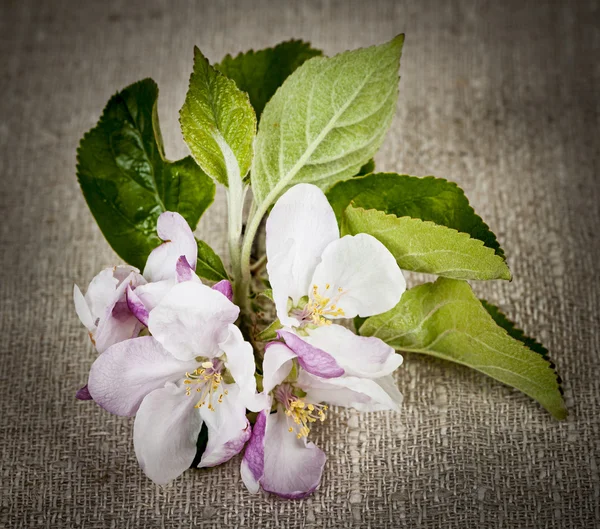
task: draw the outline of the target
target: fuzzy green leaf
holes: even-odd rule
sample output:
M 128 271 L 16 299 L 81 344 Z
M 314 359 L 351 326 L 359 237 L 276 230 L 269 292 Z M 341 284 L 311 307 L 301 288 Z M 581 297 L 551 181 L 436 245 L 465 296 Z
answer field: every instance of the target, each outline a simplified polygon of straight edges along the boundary
M 352 178 L 377 151 L 391 122 L 395 110 L 398 93 L 398 71 L 403 41 L 402 35 L 383 45 L 346 52 L 331 58 L 315 57 L 306 62 L 289 76 L 264 109 L 255 143 L 256 153 L 252 168 L 252 185 L 256 201 L 265 209 L 289 186 L 301 182 L 313 183 L 325 189 L 340 180 Z
M 218 281 L 229 278 L 221 259 L 207 243 L 201 240 L 197 240 L 198 250 L 198 257 L 196 269 L 197 275 L 205 279 L 212 281 Z
M 563 419 L 567 413 L 554 367 L 545 357 L 526 346 L 527 342 L 500 326 L 476 297 L 467 282 L 444 278 L 440 278 L 434 283 L 427 283 L 406 291 L 397 306 L 389 312 L 367 319 L 360 328 L 360 335 L 378 337 L 398 350 L 426 354 L 468 366 L 523 392 L 536 400 L 556 418 Z
M 102 232 L 115 252 L 128 263 L 142 269 L 150 252 L 161 243 L 156 233 L 157 218 L 163 211 L 177 211 L 184 217 L 193 230 L 196 226 L 200 217 L 213 201 L 216 186 L 189 156 L 173 163 L 165 158 L 157 112 L 158 88 L 154 80 L 146 79 L 125 88 L 110 99 L 97 125 L 82 137 L 77 154 L 77 175 L 84 197 Z
M 367 233 L 375 237 L 387 247 L 394 256 L 402 269 L 433 274 L 458 279 L 476 279 L 481 280 L 502 279 L 511 280 L 511 274 L 503 258 L 495 254 L 494 250 L 485 246 L 481 240 L 471 238 L 468 234 L 427 221 L 408 217 L 398 217 L 373 209 L 356 208 L 351 205 L 345 210 L 342 231 L 349 234 Z
M 212 67 L 197 47 L 194 47 L 194 69 L 190 79 L 189 87 L 184 104 L 180 111 L 180 125 L 185 140 L 195 160 L 209 176 L 228 187 L 230 178 L 244 178 L 250 168 L 253 152 L 253 143 L 256 131 L 256 117 L 247 94 L 239 90 L 233 80 L 227 78 Z
M 485 246 L 493 249 L 502 258 L 504 254 L 494 234 L 480 217 L 475 213 L 462 189 L 452 182 L 430 176 L 422 178 L 392 173 L 376 173 L 360 178 L 356 178 L 337 183 L 327 192 L 327 196 L 335 212 L 339 223 L 343 221 L 343 212 L 349 204 L 366 209 L 375 209 L 400 217 L 410 217 L 432 222 L 468 234 L 473 238 L 481 240 Z
M 251 103 L 259 119 L 266 104 L 285 80 L 291 74 L 307 60 L 313 57 L 322 55 L 322 51 L 311 48 L 310 44 L 299 40 L 290 40 L 279 44 L 274 47 L 256 51 L 251 50 L 245 53 L 241 53 L 234 57 L 228 55 L 214 67 L 231 79 L 235 81 L 239 89 L 248 93 Z

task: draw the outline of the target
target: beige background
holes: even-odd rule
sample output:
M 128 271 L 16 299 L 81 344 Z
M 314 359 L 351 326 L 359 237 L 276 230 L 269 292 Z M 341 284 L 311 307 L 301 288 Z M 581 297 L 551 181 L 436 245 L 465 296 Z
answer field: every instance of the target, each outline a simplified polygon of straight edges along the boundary
M 79 2 L 2 0 L 0 11 L 0 202 L 1 210 L 0 527 L 172 528 L 197 526 L 310 527 L 576 528 L 594 526 L 600 519 L 600 400 L 598 246 L 599 205 L 600 5 L 591 1 L 403 1 L 217 2 L 136 1 Z M 247 494 L 239 478 L 239 459 L 208 472 L 189 472 L 164 491 L 150 483 L 137 467 L 131 442 L 132 422 L 73 399 L 95 356 L 71 305 L 72 282 L 85 286 L 102 266 L 119 262 L 102 237 L 82 198 L 75 177 L 75 151 L 80 135 L 93 126 L 111 93 L 143 77 L 152 76 L 161 88 L 159 112 L 169 157 L 186 154 L 177 121 L 191 69 L 194 43 L 215 61 L 228 52 L 265 47 L 291 37 L 306 38 L 329 54 L 386 40 L 400 32 L 407 32 L 397 117 L 377 160 L 379 169 L 445 177 L 458 182 L 499 237 L 515 276 L 513 283 L 477 284 L 475 288 L 547 344 L 563 376 L 570 418 L 558 424 L 531 399 L 465 368 L 411 355 L 397 376 L 406 401 L 401 414 L 335 411 L 314 437 L 330 456 L 321 487 L 308 501 L 292 502 Z M 221 191 L 216 204 L 201 222 L 199 233 L 223 253 L 224 205 Z

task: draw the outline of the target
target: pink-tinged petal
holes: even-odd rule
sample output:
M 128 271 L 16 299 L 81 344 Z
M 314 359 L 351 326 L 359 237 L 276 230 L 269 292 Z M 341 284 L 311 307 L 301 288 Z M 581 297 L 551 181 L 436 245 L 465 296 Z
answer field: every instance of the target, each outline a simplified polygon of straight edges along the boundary
M 312 442 L 308 443 L 305 437 L 298 439 L 295 432 L 290 432 L 288 428 L 296 426 L 291 418 L 286 416 L 281 409 L 275 413 L 269 414 L 266 420 L 266 424 L 264 444 L 264 473 L 260 481 L 264 490 L 288 499 L 301 499 L 312 493 L 319 485 L 326 459 L 324 452 L 315 446 Z
M 223 384 L 219 391 L 223 394 L 222 402 L 213 401 L 214 411 L 210 411 L 206 406 L 202 406 L 199 411 L 208 428 L 208 442 L 199 464 L 199 468 L 216 466 L 229 460 L 240 452 L 251 435 L 251 429 L 246 416 L 246 406 L 239 388 L 236 384 Z
M 239 328 L 233 324 L 229 324 L 227 338 L 219 344 L 219 348 L 225 353 L 226 359 L 225 365 L 231 374 L 236 384 L 240 389 L 245 406 L 248 409 L 255 412 L 264 409 L 267 404 L 266 395 L 256 393 L 255 362 L 253 350 L 252 346 L 245 340 Z
M 402 402 L 402 395 L 398 390 L 391 376 L 375 379 L 362 378 L 350 376 L 327 380 L 316 377 L 305 372 L 300 372 L 296 384 L 307 393 L 305 400 L 312 403 L 318 403 L 325 402 L 331 405 L 356 408 L 360 412 L 371 411 L 390 410 L 399 411 L 399 407 Z
M 392 373 L 402 364 L 402 356 L 396 353 L 394 349 L 378 338 L 358 336 L 348 329 L 339 325 L 333 324 L 319 327 L 310 331 L 304 339 L 314 347 L 327 351 L 339 364 L 345 371 L 347 375 L 352 375 L 364 378 L 379 378 Z
M 342 318 L 366 317 L 385 312 L 396 306 L 406 288 L 405 279 L 393 256 L 382 243 L 370 235 L 362 233 L 355 236 L 346 236 L 329 244 L 322 254 L 322 259 L 316 268 L 311 283 L 311 298 L 315 287 L 319 296 L 330 299 L 332 304 L 343 311 Z
M 230 281 L 225 279 L 215 284 L 212 288 L 217 291 L 221 292 L 225 296 L 226 296 L 229 301 L 233 302 L 233 289 Z
M 219 343 L 227 337 L 228 325 L 234 322 L 239 314 L 239 308 L 220 293 L 201 283 L 186 282 L 177 284 L 169 291 L 156 308 L 150 312 L 148 327 L 152 335 L 170 352 L 177 358 L 181 360 L 190 360 L 198 356 L 214 357 L 221 353 Z
M 144 326 L 148 326 L 148 319 L 149 313 L 146 307 L 142 301 L 132 288 L 128 285 L 126 293 L 127 305 L 130 311 Z
M 76 394 L 76 398 L 79 400 L 84 400 L 82 401 L 89 400 L 93 400 L 91 395 L 90 394 L 88 389 L 87 384 L 86 385 L 79 389 Z
M 324 250 L 328 244 L 340 237 L 335 215 L 324 194 L 318 187 L 310 184 L 299 184 L 291 188 L 278 199 L 269 216 L 266 225 L 266 240 L 267 268 L 280 321 L 285 325 L 292 325 L 287 319 L 287 301 L 289 296 L 296 303 L 304 296 L 308 294 L 311 278 Z
M 194 281 L 201 283 L 200 279 L 195 272 L 195 271 L 191 266 L 183 254 L 177 261 L 176 266 L 176 276 L 177 282 Z
M 197 362 L 183 362 L 175 358 L 170 354 L 151 336 L 145 336 L 124 341 L 114 345 L 99 356 L 92 366 L 89 377 L 88 386 L 89 391 L 94 400 L 102 407 L 108 411 L 117 415 L 128 416 L 134 415 L 145 396 L 154 390 L 162 387 L 168 382 L 173 382 L 185 377 L 185 373 L 194 370 L 197 366 Z
M 178 212 L 164 212 L 158 217 L 157 228 L 158 236 L 165 242 L 151 252 L 146 263 L 143 275 L 150 282 L 154 282 L 174 278 L 176 274 L 176 264 L 181 255 L 185 256 L 191 268 L 195 270 L 197 261 L 197 244 L 191 229 L 185 220 Z
M 74 285 L 73 295 L 75 307 L 76 312 L 82 324 L 87 328 L 89 332 L 95 331 L 96 327 L 96 322 L 94 316 L 93 316 L 86 300 L 84 296 L 78 286 Z
M 277 335 L 284 340 L 289 348 L 297 355 L 300 366 L 308 372 L 323 378 L 333 378 L 342 376 L 346 373 L 333 356 L 324 350 L 312 345 L 291 332 L 279 330 Z
M 260 480 L 264 473 L 264 443 L 266 424 L 266 419 L 269 412 L 263 411 L 258 414 L 255 424 L 252 429 L 252 433 L 244 454 L 241 466 L 241 477 L 249 492 L 255 494 L 259 491 L 260 485 Z
M 289 374 L 293 365 L 293 359 L 297 357 L 296 353 L 286 345 L 280 342 L 270 342 L 265 347 L 265 351 L 263 363 L 263 390 L 266 395 L 272 391 L 276 386 L 282 383 Z
M 177 477 L 190 467 L 196 454 L 196 442 L 202 426 L 202 420 L 198 412 L 194 407 L 194 400 L 185 396 L 185 390 L 169 383 L 166 387 L 154 390 L 143 399 L 136 416 L 134 426 L 134 445 L 137 458 L 141 468 L 150 479 L 160 485 L 165 485 Z
M 127 303 L 126 291 L 129 286 L 136 286 L 139 280 L 143 280 L 140 275 L 132 271 L 127 278 L 120 283 L 114 292 L 112 303 L 106 307 L 104 316 L 100 318 L 94 337 L 96 347 L 98 352 L 102 353 L 112 345 L 137 336 L 140 330 L 138 318 L 129 310 Z

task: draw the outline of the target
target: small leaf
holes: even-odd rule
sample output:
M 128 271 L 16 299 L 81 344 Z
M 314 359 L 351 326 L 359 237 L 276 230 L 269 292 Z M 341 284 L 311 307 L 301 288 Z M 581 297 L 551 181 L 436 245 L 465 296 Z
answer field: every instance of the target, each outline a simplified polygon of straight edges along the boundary
M 228 54 L 215 68 L 231 79 L 235 81 L 239 89 L 248 93 L 251 102 L 259 119 L 266 104 L 285 80 L 292 73 L 307 60 L 313 57 L 321 55 L 322 51 L 311 48 L 309 43 L 298 40 L 290 40 L 279 44 L 274 47 L 256 51 L 251 50 L 247 52 L 238 54 L 235 58 Z
M 346 52 L 331 58 L 315 57 L 307 61 L 289 76 L 264 109 L 255 143 L 256 154 L 252 168 L 252 186 L 256 202 L 265 210 L 288 186 L 301 182 L 313 183 L 325 189 L 337 181 L 353 177 L 377 151 L 391 122 L 395 110 L 398 93 L 398 69 L 404 39 L 402 35 L 383 45 Z
M 327 196 L 335 212 L 339 223 L 343 221 L 343 212 L 350 203 L 355 207 L 361 207 L 365 209 L 375 209 L 400 217 L 410 217 L 432 222 L 468 234 L 473 238 L 481 240 L 485 246 L 494 249 L 497 255 L 504 258 L 504 254 L 494 234 L 480 217 L 475 213 L 463 191 L 457 184 L 443 179 L 430 176 L 422 178 L 392 173 L 378 173 L 337 183 L 327 192 Z
M 467 234 L 427 221 L 406 217 L 398 217 L 373 209 L 356 208 L 351 205 L 345 210 L 342 231 L 353 235 L 359 233 L 368 233 L 383 243 L 394 256 L 402 269 L 433 274 L 458 279 L 476 279 L 481 280 L 502 279 L 511 280 L 511 274 L 503 258 L 495 254 L 494 250 L 483 245 L 482 241 L 472 238 Z
M 205 279 L 212 281 L 220 281 L 224 279 L 230 279 L 220 258 L 206 242 L 197 239 L 198 249 L 198 257 L 196 269 L 197 275 Z
M 365 176 L 374 172 L 375 168 L 375 163 L 374 159 L 370 159 L 367 163 L 362 166 L 359 171 L 355 176 L 355 178 Z
M 256 130 L 256 117 L 247 94 L 239 90 L 234 81 L 227 78 L 212 67 L 197 47 L 194 48 L 194 68 L 184 104 L 180 111 L 180 125 L 185 140 L 195 160 L 209 176 L 228 187 L 230 178 L 243 179 L 248 172 L 252 160 L 254 139 Z
M 271 301 L 274 301 L 272 289 L 270 288 L 266 288 L 258 293 L 259 296 L 261 296 L 265 297 Z
M 527 347 L 523 336 L 515 337 L 514 325 L 505 323 L 507 318 L 498 318 L 504 325 L 499 325 L 473 293 L 467 282 L 441 278 L 435 282 L 418 286 L 405 292 L 397 306 L 386 313 L 366 319 L 360 330 L 361 335 L 378 337 L 398 350 L 426 354 L 468 366 L 521 391 L 538 401 L 556 418 L 563 419 L 567 413 L 554 367 L 545 356 Z M 509 327 L 509 333 L 504 327 Z
M 107 104 L 97 125 L 82 137 L 77 154 L 77 176 L 85 199 L 103 234 L 116 253 L 128 263 L 142 269 L 150 252 L 162 242 L 156 234 L 157 217 L 164 211 L 177 211 L 184 217 L 193 230 L 196 226 L 200 217 L 214 199 L 215 185 L 190 156 L 172 163 L 165 158 L 157 112 L 158 88 L 153 80 L 145 79 L 126 88 L 112 97 Z
M 278 319 L 273 322 L 256 336 L 257 341 L 264 342 L 277 339 L 277 331 L 283 327 Z

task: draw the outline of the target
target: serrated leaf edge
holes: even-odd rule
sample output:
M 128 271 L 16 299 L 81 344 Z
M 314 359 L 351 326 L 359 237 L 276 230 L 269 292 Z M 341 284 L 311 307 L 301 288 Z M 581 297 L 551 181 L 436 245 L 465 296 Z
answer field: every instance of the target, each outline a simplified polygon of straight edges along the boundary
M 451 231 L 457 234 L 460 238 L 472 240 L 475 246 L 476 245 L 483 249 L 485 252 L 490 253 L 492 257 L 497 257 L 505 267 L 508 274 L 507 276 L 500 276 L 495 279 L 504 279 L 512 282 L 512 274 L 504 258 L 496 254 L 493 248 L 487 246 L 479 239 L 473 238 L 467 233 L 458 231 L 456 229 L 441 225 L 431 221 L 424 221 L 424 220 L 408 216 L 399 217 L 393 214 L 388 214 L 383 211 L 372 208 L 355 207 L 352 201 L 344 211 L 344 215 L 349 208 L 356 210 L 369 211 L 373 211 L 385 217 L 389 217 L 395 219 L 405 219 L 429 225 L 433 227 Z M 410 270 L 416 272 L 428 273 L 428 272 L 417 270 Z M 436 275 L 442 275 L 438 273 L 433 273 Z M 454 270 L 461 270 L 459 269 L 451 269 Z M 412 254 L 405 254 L 409 256 Z M 469 271 L 465 269 L 464 271 Z

